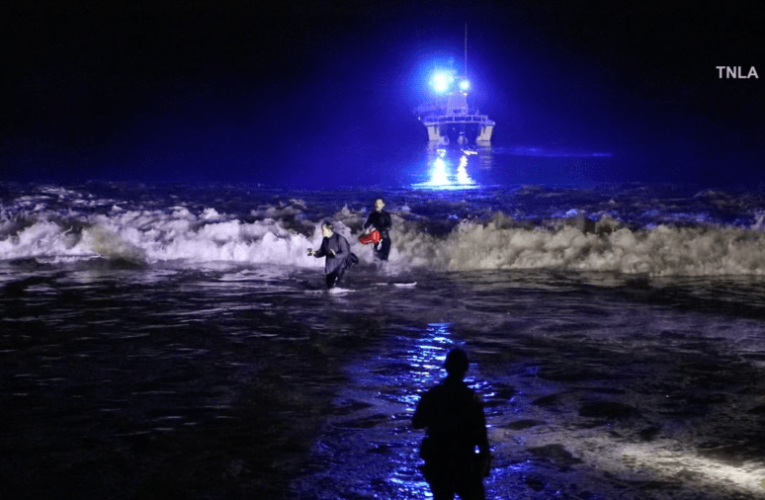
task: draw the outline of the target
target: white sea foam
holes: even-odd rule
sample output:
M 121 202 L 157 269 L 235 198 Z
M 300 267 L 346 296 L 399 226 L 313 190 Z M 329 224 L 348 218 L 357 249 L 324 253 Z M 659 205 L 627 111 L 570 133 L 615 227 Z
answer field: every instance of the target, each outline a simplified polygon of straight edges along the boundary
M 38 214 L 35 220 L 12 227 L 13 221 L 8 219 L 0 221 L 6 235 L 0 241 L 0 259 L 39 258 L 85 258 L 100 257 L 146 262 L 181 260 L 193 262 L 220 261 L 285 264 L 306 267 L 316 266 L 316 259 L 305 254 L 308 247 L 317 248 L 322 244 L 319 223 L 314 224 L 313 234 L 309 237 L 287 228 L 284 221 L 269 219 L 247 223 L 231 218 L 212 209 L 206 208 L 197 216 L 184 207 L 172 207 L 169 212 L 112 210 L 108 215 L 91 215 L 84 213 L 62 220 L 51 213 Z M 350 230 L 341 222 L 337 222 L 336 230 L 353 241 Z M 72 230 L 72 217 L 82 227 L 81 231 Z
M 765 234 L 759 231 L 733 228 L 675 228 L 661 225 L 653 229 L 635 230 L 624 227 L 611 232 L 595 233 L 567 226 L 552 230 L 517 228 L 502 228 L 492 224 L 486 225 L 466 223 L 459 225 L 445 240 L 435 240 L 426 236 L 404 236 L 397 248 L 405 252 L 397 257 L 417 264 L 428 262 L 434 267 L 451 270 L 534 269 L 546 268 L 591 271 L 612 271 L 631 274 L 644 273 L 655 275 L 765 275 L 765 262 L 762 257 L 765 246 Z
M 754 214 L 754 219 L 755 221 L 751 229 L 765 230 L 765 210 L 756 210 Z
M 445 237 L 439 238 L 420 231 L 417 224 L 397 219 L 392 234 L 394 245 L 390 261 L 397 267 L 424 267 L 451 271 L 554 268 L 659 275 L 692 275 L 765 274 L 762 250 L 765 246 L 765 234 L 757 230 L 718 227 L 696 228 L 680 228 L 661 225 L 655 228 L 638 230 L 622 227 L 612 231 L 592 232 L 566 225 L 553 229 L 506 227 L 501 217 L 489 224 L 462 222 Z M 315 259 L 306 256 L 305 248 L 317 248 L 321 241 L 319 222 L 314 223 L 314 232 L 309 238 L 288 228 L 282 220 L 268 219 L 246 223 L 206 209 L 197 217 L 185 209 L 176 209 L 169 213 L 142 211 L 118 211 L 106 216 L 83 217 L 80 222 L 86 227 L 78 234 L 63 224 L 42 218 L 0 241 L 0 259 L 11 259 L 35 257 L 101 257 L 150 262 L 181 260 L 194 262 L 223 261 L 284 264 L 305 267 L 316 266 Z M 335 216 L 338 231 L 350 240 L 361 260 L 370 261 L 370 253 L 355 242 L 356 238 L 345 224 L 358 225 L 358 216 L 345 209 Z M 600 227 L 609 227 L 614 222 L 604 219 Z
M 426 208 L 401 204 L 402 209 L 393 212 L 391 267 L 396 271 L 421 267 L 442 271 L 463 271 L 509 269 L 563 269 L 657 275 L 765 275 L 763 209 L 747 208 L 749 224 L 726 225 L 708 221 L 702 210 L 695 215 L 659 212 L 646 216 L 638 199 L 632 198 L 630 208 L 648 219 L 642 224 L 620 222 L 610 210 L 601 212 L 595 221 L 591 211 L 571 206 L 567 199 L 550 208 L 548 218 L 514 218 L 497 211 L 491 212 L 462 200 L 458 203 L 438 201 L 440 213 L 429 212 L 433 200 L 428 199 Z M 329 217 L 336 223 L 336 231 L 345 236 L 362 262 L 372 263 L 372 250 L 358 243 L 357 238 L 369 212 L 347 205 L 333 213 L 301 199 L 290 199 L 288 203 L 261 203 L 246 216 L 230 214 L 218 207 L 187 204 L 176 195 L 166 209 L 141 208 L 152 205 L 98 198 L 61 188 L 46 187 L 41 195 L 17 197 L 11 205 L 0 206 L 0 260 L 34 258 L 49 262 L 99 258 L 118 259 L 149 264 L 162 261 L 177 261 L 193 263 L 220 261 L 316 268 L 317 260 L 306 255 L 306 248 L 318 248 L 321 242 L 320 223 Z M 707 192 L 698 194 L 694 199 L 712 196 Z M 652 223 L 658 213 L 664 222 Z

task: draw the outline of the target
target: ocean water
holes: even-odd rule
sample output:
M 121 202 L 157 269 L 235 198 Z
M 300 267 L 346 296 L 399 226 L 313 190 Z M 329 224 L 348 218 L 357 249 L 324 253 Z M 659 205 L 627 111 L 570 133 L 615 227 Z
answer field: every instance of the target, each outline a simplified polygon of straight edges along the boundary
M 409 424 L 418 396 L 442 377 L 441 363 L 450 347 L 461 346 L 471 355 L 470 383 L 484 398 L 494 461 L 486 492 L 490 499 L 755 499 L 765 494 L 765 430 L 765 194 L 759 188 L 702 188 L 685 185 L 609 184 L 545 185 L 502 181 L 502 156 L 543 158 L 553 153 L 519 149 L 428 154 L 426 165 L 392 184 L 327 190 L 302 190 L 254 185 L 1 184 L 0 193 L 0 498 L 116 498 L 411 499 L 430 498 L 419 471 L 418 445 L 423 435 Z M 321 221 L 333 220 L 361 260 L 337 290 L 324 290 L 323 261 L 306 256 L 306 248 L 319 246 Z M 381 269 L 357 238 L 376 196 L 384 196 L 394 221 L 390 263 Z M 603 153 L 580 155 L 610 162 Z

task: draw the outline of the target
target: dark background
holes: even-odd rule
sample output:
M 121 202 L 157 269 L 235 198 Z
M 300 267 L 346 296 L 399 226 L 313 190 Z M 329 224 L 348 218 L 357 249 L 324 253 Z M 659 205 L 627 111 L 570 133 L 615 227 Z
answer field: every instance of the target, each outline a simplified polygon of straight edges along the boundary
M 68 2 L 22 2 L 3 7 L 0 94 L 0 180 L 68 182 L 94 180 L 291 183 L 293 179 L 324 181 L 359 171 L 381 172 L 407 162 L 426 142 L 426 133 L 411 111 L 425 96 L 424 72 L 436 61 L 451 56 L 462 69 L 464 25 L 468 23 L 469 73 L 476 87 L 471 99 L 496 122 L 494 147 L 521 145 L 612 152 L 627 179 L 653 181 L 702 178 L 712 182 L 760 182 L 764 160 L 765 62 L 761 33 L 765 19 L 754 2 L 608 1 L 555 2 L 549 1 L 362 1 L 270 2 L 205 1 L 111 2 L 75 0 Z M 716 66 L 756 67 L 760 79 L 719 79 Z

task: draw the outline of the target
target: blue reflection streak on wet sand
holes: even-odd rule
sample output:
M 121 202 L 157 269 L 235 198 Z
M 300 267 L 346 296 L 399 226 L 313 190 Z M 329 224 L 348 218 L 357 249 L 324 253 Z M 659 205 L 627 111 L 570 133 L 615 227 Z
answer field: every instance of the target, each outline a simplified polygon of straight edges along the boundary
M 405 395 L 399 399 L 408 405 L 407 412 L 413 412 L 422 392 L 438 382 L 440 372 L 447 354 L 449 350 L 456 346 L 449 330 L 450 323 L 433 323 L 428 325 L 425 336 L 419 339 L 415 345 L 408 351 L 414 375 L 409 378 L 410 385 L 421 388 Z M 429 487 L 417 467 L 413 467 L 414 463 L 420 462 L 419 453 L 419 440 L 412 442 L 413 450 L 406 455 L 404 463 L 400 463 L 388 478 L 390 482 L 398 486 L 399 490 L 410 498 L 432 498 Z

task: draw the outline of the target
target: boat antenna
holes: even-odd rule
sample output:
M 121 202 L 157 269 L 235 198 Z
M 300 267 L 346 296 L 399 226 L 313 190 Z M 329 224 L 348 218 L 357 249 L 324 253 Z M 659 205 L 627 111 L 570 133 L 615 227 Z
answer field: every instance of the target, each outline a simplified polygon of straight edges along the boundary
M 468 75 L 467 70 L 467 23 L 465 23 L 465 32 L 464 53 L 464 60 L 465 58 L 464 65 L 464 76 L 466 79 Z

